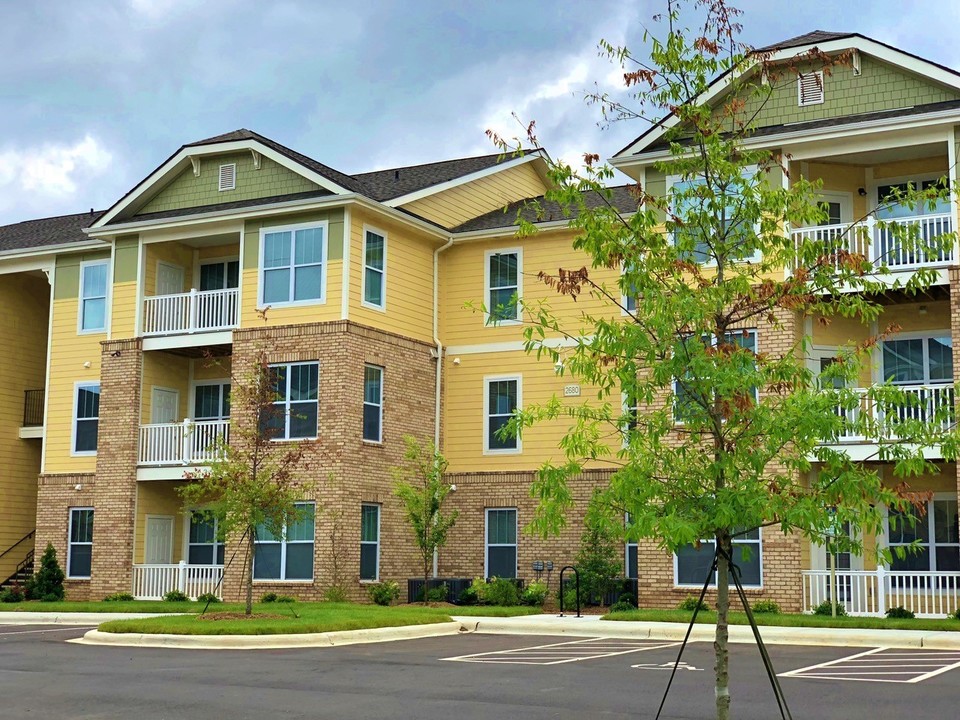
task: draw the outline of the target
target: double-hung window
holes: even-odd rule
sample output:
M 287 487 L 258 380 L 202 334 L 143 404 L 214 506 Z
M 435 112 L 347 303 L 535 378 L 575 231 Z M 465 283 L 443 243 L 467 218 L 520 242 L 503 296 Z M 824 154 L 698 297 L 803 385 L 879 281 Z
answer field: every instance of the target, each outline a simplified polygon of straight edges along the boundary
M 380 506 L 375 504 L 361 504 L 360 571 L 360 581 L 376 581 L 379 577 L 380 533 Z
M 682 178 L 674 175 L 670 183 L 670 202 L 674 213 L 682 222 L 672 222 L 671 237 L 674 244 L 687 249 L 687 257 L 698 264 L 711 265 L 716 263 L 716 253 L 720 239 L 714 236 L 714 232 L 722 232 L 728 260 L 755 261 L 760 259 L 759 251 L 747 249 L 759 227 L 752 227 L 742 219 L 741 194 L 740 187 L 727 187 L 725 198 L 707 193 L 704 179 L 700 177 Z M 755 165 L 744 170 L 744 181 L 753 182 L 752 175 L 756 170 Z M 718 224 L 715 219 L 719 213 L 723 213 L 722 223 Z
M 294 522 L 285 523 L 278 536 L 273 535 L 265 526 L 259 526 L 256 531 L 254 559 L 254 580 L 309 580 L 313 579 L 315 510 L 314 502 L 304 502 L 295 504 L 298 514 Z
M 197 384 L 195 388 L 194 415 L 194 420 L 223 420 L 230 418 L 230 401 L 231 383 L 226 381 L 214 381 Z
M 193 512 L 190 517 L 188 545 L 188 563 L 192 565 L 224 565 L 224 544 L 218 536 L 219 527 L 216 518 L 206 516 L 202 513 Z
M 316 439 L 318 431 L 318 395 L 319 363 L 294 363 L 271 366 L 270 373 L 275 395 L 272 407 L 261 420 L 261 428 L 275 440 Z
M 364 369 L 363 433 L 363 440 L 378 443 L 382 442 L 383 396 L 383 367 L 367 364 Z
M 83 333 L 104 331 L 106 327 L 106 317 L 108 278 L 109 261 L 102 261 L 86 262 L 81 264 L 80 283 L 79 331 Z
M 929 571 L 952 572 L 960 571 L 960 528 L 958 524 L 958 502 L 956 496 L 945 496 L 928 501 L 925 513 L 911 512 L 901 512 L 891 509 L 888 514 L 888 538 L 890 549 L 904 548 L 904 557 L 899 557 L 897 552 L 893 553 L 890 569 L 896 571 L 925 572 Z M 915 549 L 907 547 L 915 543 Z
M 684 422 L 704 412 L 700 402 L 692 396 L 689 379 L 683 382 L 676 378 L 674 382 L 674 418 L 676 422 Z M 725 339 L 727 344 L 736 345 L 754 355 L 757 353 L 757 334 L 755 330 L 735 330 L 727 333 Z M 716 338 L 711 335 L 705 335 L 701 337 L 701 341 L 705 347 L 717 346 Z M 756 402 L 758 396 L 757 387 L 750 387 L 749 390 Z M 687 338 L 686 343 L 696 342 L 692 336 Z
M 487 324 L 514 324 L 520 321 L 520 310 L 518 301 L 522 296 L 521 274 L 522 270 L 522 253 L 520 249 L 510 249 L 506 250 L 488 251 L 485 255 L 485 298 L 487 306 Z
M 100 396 L 100 383 L 77 383 L 75 393 L 75 406 L 73 436 L 73 455 L 93 455 L 97 452 Z
M 947 383 L 953 382 L 952 338 L 948 332 L 940 335 L 912 338 L 884 340 L 882 345 L 883 377 L 895 385 L 917 385 Z
M 702 540 L 699 546 L 691 544 L 679 548 L 675 555 L 675 585 L 680 586 L 703 586 L 713 562 L 716 545 L 714 539 Z M 759 528 L 744 532 L 735 529 L 732 544 L 733 562 L 739 569 L 742 584 L 746 587 L 762 587 L 762 553 L 761 532 Z M 710 585 L 716 585 L 716 571 L 710 578 Z
M 91 575 L 94 509 L 87 507 L 70 509 L 67 564 L 67 577 L 88 579 Z
M 518 453 L 521 449 L 519 437 L 511 435 L 503 437 L 501 431 L 520 406 L 521 387 L 520 389 L 521 378 L 517 376 L 510 377 L 495 377 L 485 378 L 484 415 L 484 453 Z
M 261 230 L 261 274 L 260 293 L 261 305 L 279 305 L 301 303 L 321 303 L 325 301 L 325 287 L 327 259 L 327 222 L 316 224 L 265 229 Z
M 638 579 L 638 543 L 634 540 L 627 540 L 625 543 L 625 556 L 624 561 L 625 577 L 629 579 Z M 625 524 L 628 528 L 631 523 L 630 513 L 626 513 L 625 518 Z
M 379 231 L 366 229 L 364 233 L 364 264 L 363 287 L 363 304 L 382 310 L 385 308 L 386 234 Z
M 517 571 L 517 508 L 488 508 L 486 512 L 486 534 L 485 577 L 515 578 Z

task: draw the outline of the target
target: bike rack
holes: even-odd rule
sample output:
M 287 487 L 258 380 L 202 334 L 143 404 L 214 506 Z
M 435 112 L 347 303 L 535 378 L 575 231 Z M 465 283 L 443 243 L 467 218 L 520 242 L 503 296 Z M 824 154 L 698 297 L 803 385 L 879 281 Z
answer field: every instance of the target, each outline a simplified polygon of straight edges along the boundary
M 560 577 L 560 617 L 564 617 L 564 574 L 569 570 L 571 570 L 575 573 L 576 603 L 577 618 L 581 618 L 580 592 L 579 571 L 573 566 L 566 566 L 561 570 Z

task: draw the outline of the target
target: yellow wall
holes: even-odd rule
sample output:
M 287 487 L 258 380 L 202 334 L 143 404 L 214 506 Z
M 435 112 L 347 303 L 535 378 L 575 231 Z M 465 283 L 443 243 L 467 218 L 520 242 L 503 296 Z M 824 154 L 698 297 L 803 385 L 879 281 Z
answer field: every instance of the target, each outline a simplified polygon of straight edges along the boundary
M 148 243 L 144 251 L 144 297 L 151 297 L 157 295 L 157 277 L 158 263 L 161 262 L 182 267 L 184 272 L 183 292 L 190 291 L 193 279 L 193 248 L 176 242 Z
M 181 482 L 154 481 L 138 483 L 138 493 L 136 515 L 134 556 L 134 564 L 144 563 L 146 520 L 147 515 L 174 516 L 174 529 L 172 562 L 177 563 L 183 557 L 185 525 L 182 500 L 175 489 L 185 484 Z
M 503 207 L 512 202 L 542 195 L 546 189 L 542 179 L 531 163 L 518 166 L 404 205 L 404 209 L 448 228 L 453 228 L 473 218 Z
M 151 423 L 152 403 L 152 393 L 154 387 L 179 390 L 179 406 L 178 421 L 187 417 L 190 411 L 189 406 L 190 384 L 189 380 L 190 360 L 184 357 L 163 352 L 153 351 L 144 353 L 142 377 L 142 404 L 141 423 L 146 424 Z
M 198 381 L 205 380 L 229 380 L 231 377 L 231 357 L 218 357 L 209 359 L 196 359 L 192 361 L 194 379 Z

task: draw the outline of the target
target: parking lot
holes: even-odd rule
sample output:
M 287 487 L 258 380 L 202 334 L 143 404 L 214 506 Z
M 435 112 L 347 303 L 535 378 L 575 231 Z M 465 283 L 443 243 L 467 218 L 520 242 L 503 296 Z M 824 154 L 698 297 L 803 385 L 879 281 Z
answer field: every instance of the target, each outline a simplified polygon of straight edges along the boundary
M 218 718 L 261 720 L 265 717 L 352 719 L 396 717 L 479 719 L 510 717 L 534 720 L 550 718 L 652 718 L 677 654 L 677 644 L 651 641 L 471 634 L 397 642 L 299 650 L 213 651 L 94 647 L 64 642 L 86 630 L 53 626 L 0 626 L 0 691 L 4 700 L 4 717 L 160 720 Z M 770 651 L 795 718 L 853 720 L 913 717 L 922 706 L 924 713 L 954 718 L 960 699 L 960 670 L 956 653 L 872 649 L 772 646 Z M 688 646 L 663 718 L 707 718 L 712 715 L 712 646 L 707 642 Z M 768 720 L 778 713 L 755 647 L 735 644 L 731 649 L 731 679 L 735 716 L 744 720 Z M 912 673 L 908 676 L 874 675 L 891 681 L 851 683 L 851 675 L 865 671 Z

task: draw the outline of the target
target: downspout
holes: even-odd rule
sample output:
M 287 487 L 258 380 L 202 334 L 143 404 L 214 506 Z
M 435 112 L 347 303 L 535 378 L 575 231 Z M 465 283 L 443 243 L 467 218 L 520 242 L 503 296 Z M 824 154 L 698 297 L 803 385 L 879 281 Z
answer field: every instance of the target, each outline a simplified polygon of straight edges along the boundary
M 440 253 L 451 247 L 455 242 L 451 236 L 446 243 L 434 251 L 433 262 L 433 338 L 436 348 L 436 359 L 437 363 L 436 372 L 435 397 L 435 435 L 434 439 L 435 449 L 439 450 L 440 446 L 441 411 L 441 392 L 443 345 L 439 338 L 438 319 L 438 307 L 439 297 L 438 284 L 439 274 L 438 270 Z M 438 576 L 438 553 L 435 547 L 433 555 L 432 575 L 435 580 Z M 426 587 L 424 587 L 424 598 L 426 598 Z

